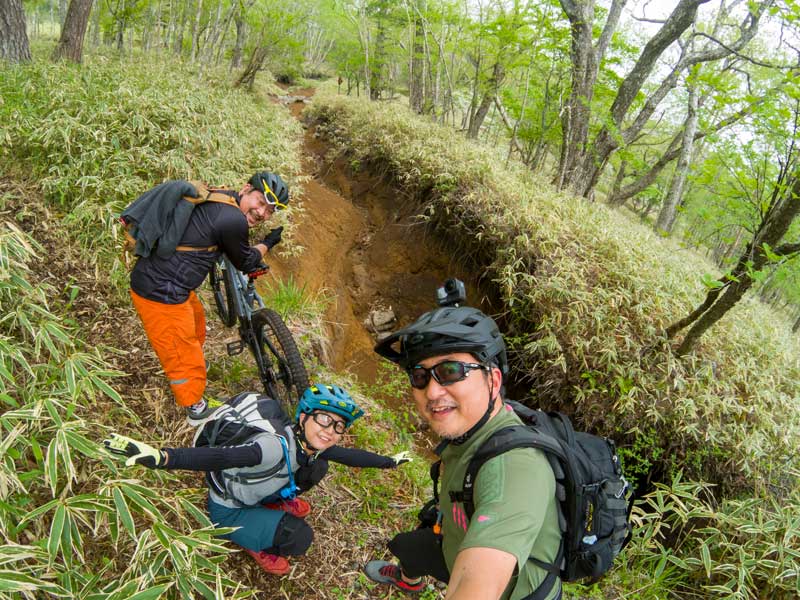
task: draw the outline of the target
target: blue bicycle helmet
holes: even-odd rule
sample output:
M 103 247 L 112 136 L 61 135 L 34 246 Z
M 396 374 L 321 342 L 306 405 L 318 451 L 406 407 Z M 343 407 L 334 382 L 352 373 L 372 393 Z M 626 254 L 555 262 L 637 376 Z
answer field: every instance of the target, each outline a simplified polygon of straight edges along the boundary
M 299 422 L 300 413 L 310 414 L 315 411 L 332 412 L 344 418 L 348 428 L 354 422 L 364 414 L 348 393 L 340 387 L 320 384 L 312 384 L 301 396 L 295 415 L 295 421 Z

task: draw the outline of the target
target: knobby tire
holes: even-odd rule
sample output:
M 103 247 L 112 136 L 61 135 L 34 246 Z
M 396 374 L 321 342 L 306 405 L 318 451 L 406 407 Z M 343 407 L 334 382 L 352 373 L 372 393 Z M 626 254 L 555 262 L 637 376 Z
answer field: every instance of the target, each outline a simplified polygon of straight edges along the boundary
M 225 326 L 230 327 L 236 324 L 237 318 L 235 311 L 234 291 L 235 289 L 233 275 L 230 269 L 221 269 L 218 263 L 215 263 L 210 273 L 210 279 L 217 312 L 221 320 Z
M 252 322 L 263 360 L 268 362 L 275 377 L 273 381 L 265 381 L 266 391 L 276 399 L 280 401 L 289 414 L 293 412 L 301 394 L 309 387 L 309 378 L 302 359 L 291 333 L 278 313 L 271 309 L 261 309 L 252 314 Z M 264 339 L 268 338 L 273 348 L 280 354 L 275 354 Z

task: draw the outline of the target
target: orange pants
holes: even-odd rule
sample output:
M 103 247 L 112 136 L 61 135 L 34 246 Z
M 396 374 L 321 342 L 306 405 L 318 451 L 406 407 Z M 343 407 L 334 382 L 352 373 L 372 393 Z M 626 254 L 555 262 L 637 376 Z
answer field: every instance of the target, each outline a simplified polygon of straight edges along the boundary
M 194 291 L 190 293 L 188 300 L 180 304 L 167 304 L 143 298 L 130 289 L 131 297 L 135 308 L 139 315 L 148 338 L 169 380 L 170 386 L 177 403 L 182 406 L 189 406 L 201 400 L 206 386 L 206 370 L 203 350 L 206 334 L 204 310 Z

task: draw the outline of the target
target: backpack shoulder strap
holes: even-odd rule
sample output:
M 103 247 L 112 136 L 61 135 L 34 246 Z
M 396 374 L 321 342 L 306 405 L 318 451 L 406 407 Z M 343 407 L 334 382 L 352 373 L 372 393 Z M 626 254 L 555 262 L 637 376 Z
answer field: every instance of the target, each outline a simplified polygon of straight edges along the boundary
M 207 202 L 213 202 L 225 204 L 239 208 L 236 200 L 231 196 L 222 192 L 217 189 L 209 188 L 201 182 L 196 181 L 189 182 L 194 186 L 198 194 L 196 197 L 185 195 L 182 198 L 194 206 Z M 213 252 L 218 250 L 218 246 L 214 245 L 206 247 L 201 247 L 178 245 L 175 250 L 181 252 Z
M 223 188 L 211 188 L 199 181 L 189 181 L 194 186 L 198 193 L 197 197 L 187 196 L 182 197 L 195 206 L 207 202 L 214 202 L 226 204 L 236 207 L 238 207 L 236 200 L 231 196 L 222 191 Z
M 551 457 L 564 457 L 564 451 L 557 440 L 548 434 L 539 432 L 531 426 L 515 425 L 498 430 L 489 437 L 476 452 L 467 467 L 461 492 L 450 492 L 451 501 L 462 503 L 468 519 L 471 520 L 474 513 L 474 483 L 481 466 L 490 459 L 517 448 L 536 448 L 545 452 L 551 467 L 556 467 L 557 461 Z M 559 580 L 560 570 L 559 565 L 562 561 L 564 545 L 562 538 L 555 563 L 548 563 L 532 557 L 528 558 L 549 574 L 530 598 L 534 600 L 544 600 Z
M 468 519 L 471 519 L 474 512 L 474 483 L 481 466 L 490 459 L 516 448 L 536 448 L 563 458 L 564 453 L 559 443 L 549 435 L 543 434 L 530 427 L 522 425 L 515 425 L 498 430 L 489 437 L 476 452 L 468 464 L 465 474 L 463 486 L 461 492 L 450 492 L 451 501 L 463 503 Z

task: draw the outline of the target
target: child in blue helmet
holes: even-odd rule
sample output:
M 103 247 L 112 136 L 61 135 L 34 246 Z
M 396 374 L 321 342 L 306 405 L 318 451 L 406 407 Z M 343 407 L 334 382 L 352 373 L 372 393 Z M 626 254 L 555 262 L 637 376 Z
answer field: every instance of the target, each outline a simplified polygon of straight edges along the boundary
M 406 451 L 389 457 L 362 450 L 337 446 L 343 434 L 363 413 L 347 392 L 337 386 L 315 384 L 307 389 L 300 399 L 293 421 L 289 419 L 277 401 L 257 393 L 240 394 L 218 409 L 198 431 L 193 448 L 154 448 L 144 443 L 116 434 L 103 442 L 110 453 L 127 458 L 126 465 L 138 464 L 150 468 L 179 469 L 205 471 L 209 494 L 208 507 L 211 521 L 221 527 L 239 527 L 226 537 L 245 549 L 267 573 L 285 575 L 290 569 L 287 556 L 304 554 L 312 543 L 313 531 L 303 518 L 311 511 L 310 504 L 298 496 L 318 483 L 327 473 L 329 460 L 353 467 L 393 468 L 410 460 Z

